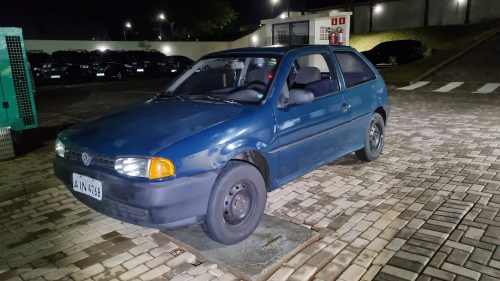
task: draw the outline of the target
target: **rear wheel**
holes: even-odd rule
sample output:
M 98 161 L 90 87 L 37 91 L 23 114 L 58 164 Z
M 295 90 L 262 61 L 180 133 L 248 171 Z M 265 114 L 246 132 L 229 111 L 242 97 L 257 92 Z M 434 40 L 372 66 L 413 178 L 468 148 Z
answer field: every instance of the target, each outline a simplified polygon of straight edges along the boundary
M 252 234 L 260 221 L 263 212 L 265 207 L 267 194 L 264 180 L 259 170 L 252 165 L 245 162 L 237 161 L 231 161 L 222 171 L 215 182 L 210 199 L 206 217 L 203 228 L 209 237 L 220 243 L 229 245 L 238 243 L 242 241 Z
M 360 160 L 367 161 L 373 161 L 377 159 L 380 155 L 383 149 L 385 140 L 385 123 L 382 117 L 379 113 L 374 113 L 371 118 L 365 138 L 365 145 L 361 150 L 356 151 L 356 155 Z

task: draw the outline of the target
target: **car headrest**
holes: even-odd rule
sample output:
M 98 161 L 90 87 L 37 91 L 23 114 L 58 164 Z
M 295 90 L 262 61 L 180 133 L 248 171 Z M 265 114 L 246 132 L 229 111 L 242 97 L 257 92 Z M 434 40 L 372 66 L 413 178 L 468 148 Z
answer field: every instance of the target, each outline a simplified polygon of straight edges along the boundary
M 321 73 L 319 69 L 315 67 L 303 67 L 299 69 L 295 78 L 295 83 L 303 85 L 305 85 L 321 80 Z
M 254 69 L 248 72 L 246 81 L 247 83 L 248 84 L 252 82 L 259 81 L 265 83 L 267 83 L 268 77 L 267 79 L 267 74 L 265 70 L 260 68 L 256 68 L 258 69 Z

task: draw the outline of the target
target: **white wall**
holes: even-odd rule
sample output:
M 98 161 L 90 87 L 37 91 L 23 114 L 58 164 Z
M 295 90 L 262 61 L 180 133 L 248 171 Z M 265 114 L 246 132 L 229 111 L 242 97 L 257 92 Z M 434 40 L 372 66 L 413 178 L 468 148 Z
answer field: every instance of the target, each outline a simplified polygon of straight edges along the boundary
M 230 42 L 229 43 L 229 47 L 232 48 L 252 47 L 263 46 L 269 45 L 267 41 L 267 37 L 265 25 L 252 33 L 237 40 Z
M 266 29 L 263 27 L 256 31 L 235 41 L 207 42 L 197 42 L 191 41 L 187 42 L 181 41 L 165 41 L 159 42 L 157 41 L 147 42 L 152 48 L 169 55 L 183 55 L 195 60 L 206 54 L 227 49 L 267 45 L 266 36 Z M 89 50 L 87 51 L 111 49 L 112 50 L 142 50 L 139 46 L 140 41 L 104 41 L 50 40 L 25 40 L 25 46 L 28 51 L 33 50 L 37 50 L 44 51 L 48 53 L 52 53 L 59 50 Z
M 73 49 L 88 50 L 90 51 L 98 49 L 125 50 L 140 50 L 139 43 L 138 41 L 85 41 L 63 40 L 25 40 L 25 46 L 27 50 L 41 50 L 50 53 L 59 50 L 69 50 Z M 195 60 L 208 53 L 227 49 L 231 48 L 231 42 L 193 42 L 148 42 L 152 48 L 169 55 L 183 55 Z

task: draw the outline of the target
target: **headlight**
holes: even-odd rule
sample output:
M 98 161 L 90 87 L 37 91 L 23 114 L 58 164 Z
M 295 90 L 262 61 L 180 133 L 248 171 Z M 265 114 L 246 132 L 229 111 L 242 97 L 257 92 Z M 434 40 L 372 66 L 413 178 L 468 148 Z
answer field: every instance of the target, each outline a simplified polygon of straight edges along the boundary
M 173 164 L 171 160 L 160 158 L 120 158 L 115 161 L 115 169 L 118 173 L 134 177 L 140 177 L 152 179 L 158 179 L 167 177 L 175 175 L 175 169 Z
M 63 143 L 58 139 L 57 138 L 55 145 L 55 153 L 60 157 L 64 158 L 65 151 L 65 147 Z

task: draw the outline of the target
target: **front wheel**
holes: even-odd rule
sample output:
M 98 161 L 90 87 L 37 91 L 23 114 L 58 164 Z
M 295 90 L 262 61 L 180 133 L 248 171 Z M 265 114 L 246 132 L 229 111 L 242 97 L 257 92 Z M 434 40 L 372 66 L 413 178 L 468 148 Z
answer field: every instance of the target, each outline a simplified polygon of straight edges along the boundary
M 228 245 L 235 244 L 244 240 L 251 235 L 259 223 L 265 207 L 267 195 L 266 186 L 262 175 L 257 168 L 247 162 L 231 161 L 222 171 L 215 183 L 211 194 L 206 217 L 203 227 L 208 236 L 220 243 Z
M 371 118 L 365 138 L 365 146 L 361 149 L 356 152 L 356 156 L 361 160 L 370 162 L 376 160 L 380 155 L 383 149 L 385 140 L 385 123 L 382 117 L 379 113 L 374 113 Z

